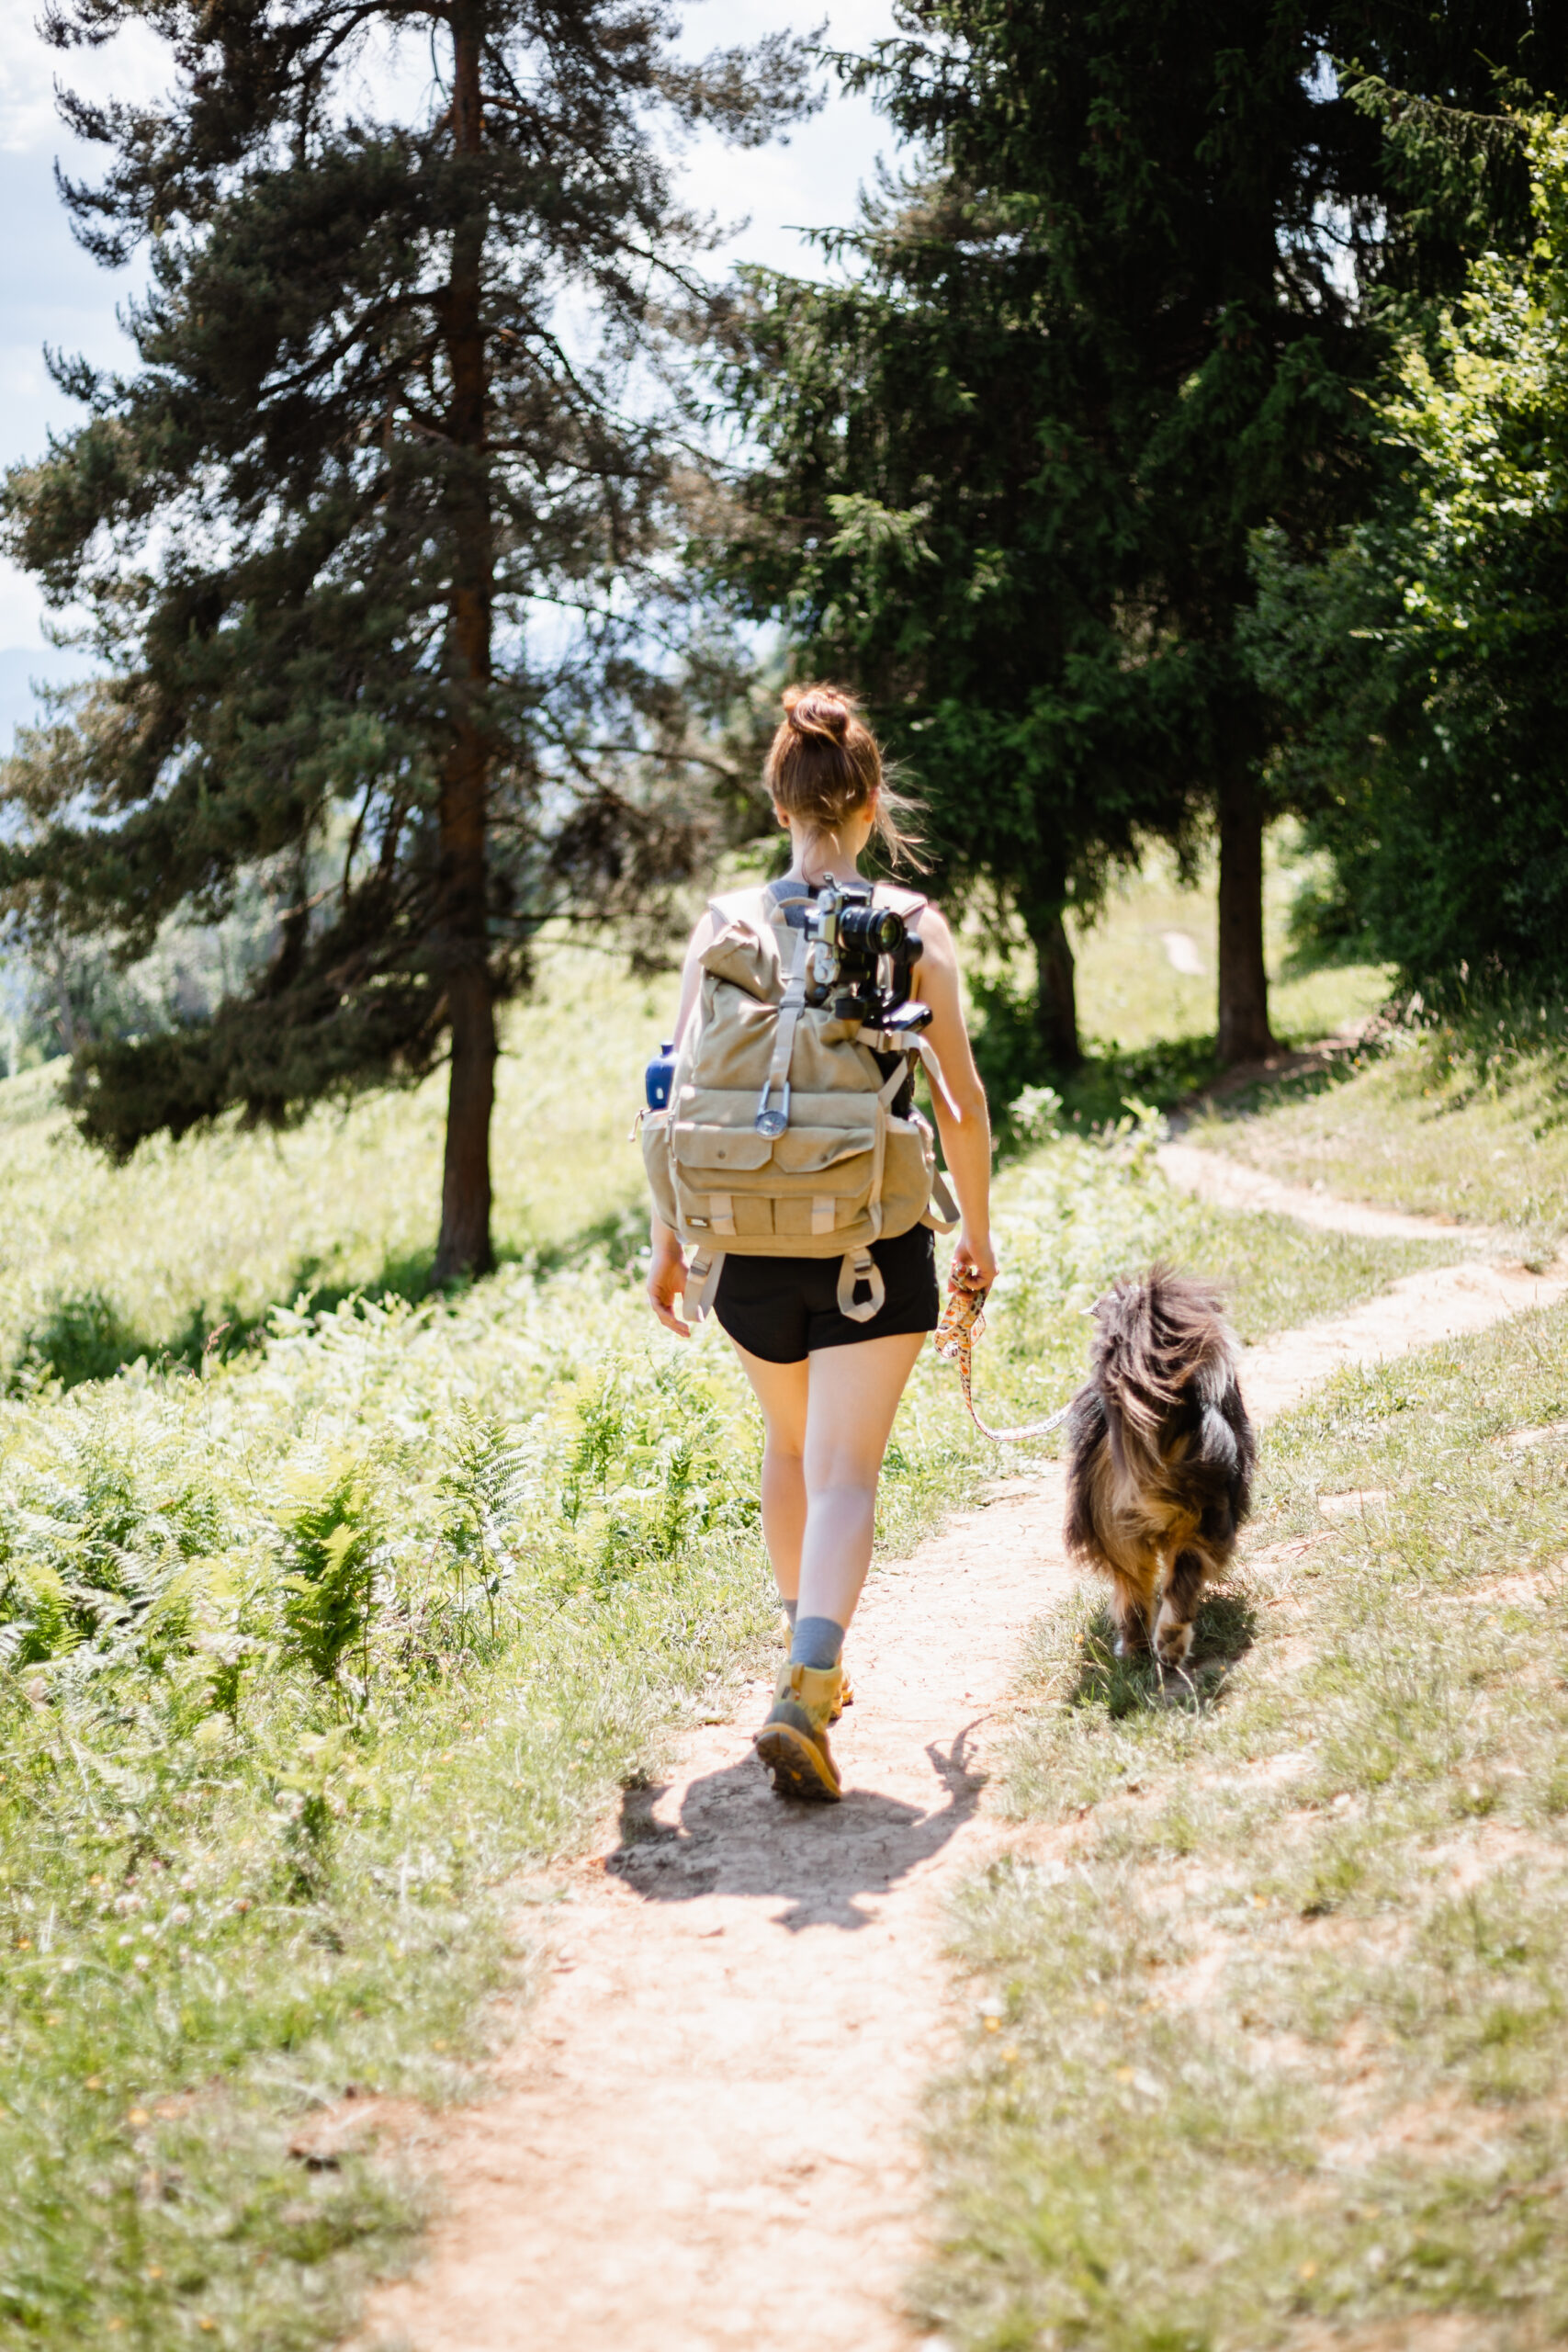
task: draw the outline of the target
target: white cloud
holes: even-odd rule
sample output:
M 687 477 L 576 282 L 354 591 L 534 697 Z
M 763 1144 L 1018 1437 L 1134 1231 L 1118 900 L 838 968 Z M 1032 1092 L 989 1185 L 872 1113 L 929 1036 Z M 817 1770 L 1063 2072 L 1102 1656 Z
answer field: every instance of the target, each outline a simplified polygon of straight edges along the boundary
M 152 94 L 169 81 L 168 51 L 145 27 L 132 26 L 102 49 L 55 50 L 45 43 L 37 28 L 40 13 L 35 0 L 0 0 L 0 152 L 17 153 L 51 151 L 65 139 L 55 107 L 56 81 L 90 97 L 132 100 Z
M 0 649 L 41 649 L 44 644 L 42 620 L 44 609 L 41 597 L 32 580 L 8 562 L 0 562 Z
M 705 265 L 713 272 L 747 260 L 779 269 L 816 273 L 822 263 L 799 232 L 849 225 L 855 217 L 859 188 L 872 180 L 877 153 L 894 152 L 892 130 L 866 98 L 848 96 L 828 76 L 828 104 L 779 141 L 760 150 L 736 151 L 711 136 L 695 141 L 683 160 L 689 201 L 725 226 L 746 220 Z M 698 6 L 686 17 L 682 47 L 696 55 L 715 47 L 751 43 L 774 31 L 813 29 L 826 17 L 825 46 L 861 53 L 895 30 L 892 0 L 844 0 L 817 8 L 783 0 L 727 0 L 722 10 Z

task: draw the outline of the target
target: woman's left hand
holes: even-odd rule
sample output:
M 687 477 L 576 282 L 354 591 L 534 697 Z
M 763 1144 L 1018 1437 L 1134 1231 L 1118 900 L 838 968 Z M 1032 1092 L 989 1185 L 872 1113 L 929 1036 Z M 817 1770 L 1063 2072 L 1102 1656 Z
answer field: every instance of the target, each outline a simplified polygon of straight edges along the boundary
M 691 1337 L 691 1326 L 675 1312 L 675 1299 L 682 1298 L 686 1272 L 683 1251 L 671 1234 L 666 1238 L 656 1238 L 646 1291 L 658 1320 L 666 1328 L 682 1337 Z

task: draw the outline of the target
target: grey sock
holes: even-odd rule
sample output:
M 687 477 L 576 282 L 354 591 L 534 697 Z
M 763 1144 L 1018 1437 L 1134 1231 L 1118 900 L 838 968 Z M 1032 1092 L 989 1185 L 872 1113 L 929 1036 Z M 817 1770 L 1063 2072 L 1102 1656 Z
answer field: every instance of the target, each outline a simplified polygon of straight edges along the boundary
M 844 1628 L 832 1620 L 818 1616 L 804 1616 L 795 1621 L 790 1656 L 790 1664 L 800 1664 L 814 1670 L 829 1670 L 838 1664 L 844 1641 Z
M 793 1633 L 796 1621 L 798 1602 L 796 1597 L 786 1597 L 779 1595 L 780 1604 L 787 1618 Z

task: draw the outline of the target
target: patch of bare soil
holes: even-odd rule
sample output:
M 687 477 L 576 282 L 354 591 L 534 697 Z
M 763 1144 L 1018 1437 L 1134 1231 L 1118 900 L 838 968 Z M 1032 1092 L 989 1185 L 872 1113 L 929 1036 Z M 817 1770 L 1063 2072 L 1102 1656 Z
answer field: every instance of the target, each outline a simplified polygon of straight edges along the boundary
M 1568 1435 L 1568 1420 L 1559 1420 L 1551 1423 L 1508 1432 L 1495 1442 L 1508 1451 L 1519 1452 L 1530 1451 Z
M 444 2210 L 417 2275 L 377 2295 L 356 2345 L 431 2352 L 696 2352 L 721 2346 L 769 2352 L 821 2338 L 868 2352 L 905 2352 L 918 2342 L 901 2292 L 920 2255 L 924 2191 L 915 2120 L 919 2088 L 948 2053 L 962 1998 L 942 1961 L 943 1900 L 957 1880 L 1020 1836 L 983 1808 L 1029 1623 L 1066 1588 L 1060 1469 L 1001 1482 L 990 1505 L 958 1514 L 910 1558 L 884 1565 L 872 1579 L 850 1640 L 858 1700 L 835 1736 L 847 1789 L 840 1807 L 810 1809 L 775 1801 L 750 1747 L 767 1694 L 755 1687 L 743 1720 L 692 1731 L 662 1785 L 628 1794 L 599 1852 L 571 1870 L 547 1986 L 503 2057 L 488 2104 L 423 2121 L 410 2157 L 435 2176 Z M 1513 1270 L 1464 1266 L 1408 1277 L 1383 1299 L 1251 1352 L 1243 1383 L 1260 1419 L 1292 1402 L 1339 1363 L 1374 1360 L 1557 1296 L 1564 1286 Z

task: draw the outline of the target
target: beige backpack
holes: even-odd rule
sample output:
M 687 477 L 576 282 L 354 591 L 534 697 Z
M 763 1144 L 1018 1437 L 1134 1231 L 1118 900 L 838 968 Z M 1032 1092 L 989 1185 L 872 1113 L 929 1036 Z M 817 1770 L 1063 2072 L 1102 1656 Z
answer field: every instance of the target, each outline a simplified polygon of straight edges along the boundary
M 894 1110 L 918 1052 L 931 1059 L 924 1042 L 872 1030 L 806 1002 L 807 893 L 796 886 L 775 886 L 713 902 L 720 928 L 702 956 L 700 997 L 679 1043 L 669 1106 L 646 1115 L 641 1132 L 645 1162 L 657 1212 L 696 1255 L 687 1275 L 686 1310 L 700 1317 L 710 1306 L 726 1253 L 841 1259 L 836 1298 L 840 1311 L 854 1321 L 869 1320 L 884 1304 L 885 1286 L 869 1245 L 923 1223 L 945 1232 L 957 1222 L 957 1211 L 936 1165 L 931 1127 L 919 1113 Z M 876 1050 L 898 1056 L 890 1075 L 877 1063 Z

